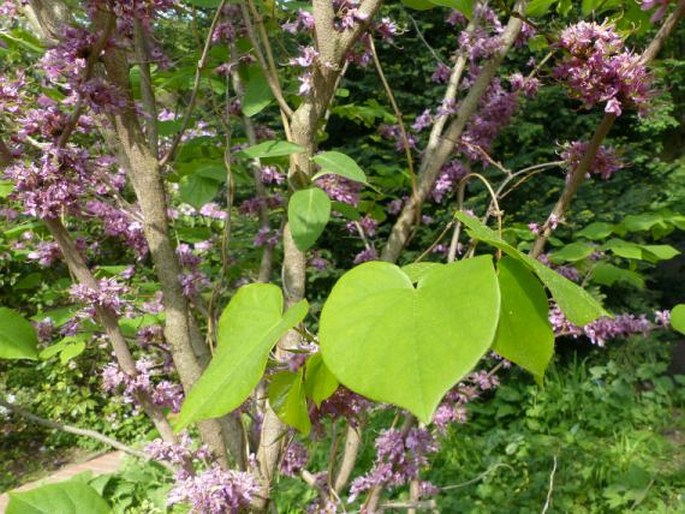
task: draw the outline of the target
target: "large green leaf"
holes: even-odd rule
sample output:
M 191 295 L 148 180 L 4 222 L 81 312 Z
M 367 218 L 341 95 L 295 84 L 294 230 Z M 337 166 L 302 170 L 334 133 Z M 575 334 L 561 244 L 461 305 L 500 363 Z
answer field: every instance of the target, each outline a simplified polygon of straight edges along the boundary
M 92 487 L 78 480 L 70 480 L 64 482 L 46 485 L 26 492 L 10 492 L 6 514 L 108 514 L 112 512 L 108 504 Z
M 339 383 L 335 377 L 326 366 L 322 358 L 321 353 L 316 353 L 307 359 L 305 371 L 305 377 L 304 384 L 306 396 L 312 399 L 318 407 L 337 390 Z
M 644 260 L 644 255 L 642 247 L 635 243 L 616 238 L 612 238 L 601 247 L 602 250 L 608 250 L 617 256 L 629 259 L 640 260 Z
M 308 310 L 307 300 L 302 300 L 283 314 L 283 298 L 280 288 L 272 284 L 251 284 L 241 287 L 222 314 L 218 327 L 218 343 L 214 357 L 185 400 L 174 427 L 179 430 L 196 421 L 221 416 L 240 406 L 248 397 L 263 375 L 270 351 L 282 335 L 302 321 Z
M 335 151 L 326 151 L 315 156 L 311 159 L 322 168 L 312 179 L 312 181 L 327 174 L 334 174 L 359 182 L 366 184 L 367 180 L 364 172 L 352 158 L 343 153 Z
M 671 312 L 670 322 L 672 327 L 673 328 L 683 334 L 685 334 L 685 304 L 679 304 L 672 309 Z
M 281 421 L 287 425 L 295 428 L 305 436 L 308 435 L 311 429 L 311 422 L 309 418 L 303 382 L 303 373 L 304 369 L 301 368 L 297 373 L 286 371 L 275 374 L 271 379 L 268 389 L 269 404 Z
M 576 236 L 583 237 L 588 239 L 595 240 L 603 239 L 607 237 L 612 234 L 614 227 L 612 224 L 604 222 L 594 222 L 582 229 L 576 233 Z
M 630 284 L 639 289 L 644 289 L 645 285 L 644 278 L 638 273 L 634 271 L 620 268 L 609 263 L 601 262 L 592 268 L 591 278 L 592 282 L 602 285 L 611 286 L 618 282 Z
M 474 217 L 458 210 L 454 216 L 466 225 L 474 238 L 480 240 L 500 249 L 512 257 L 520 261 L 530 268 L 550 291 L 558 305 L 570 321 L 580 326 L 585 325 L 602 316 L 609 316 L 596 299 L 579 286 L 563 277 L 537 260 L 521 252 L 501 239 L 497 234 Z
M 551 256 L 550 260 L 554 263 L 573 262 L 577 262 L 585 259 L 591 255 L 595 250 L 595 248 L 583 243 L 575 242 L 566 245 L 559 250 L 554 252 Z
M 655 262 L 662 260 L 669 260 L 675 257 L 680 254 L 680 251 L 669 245 L 640 245 L 645 252 L 645 257 L 649 260 Z
M 297 144 L 285 141 L 272 140 L 270 141 L 266 141 L 242 150 L 240 153 L 249 158 L 263 158 L 276 157 L 290 155 L 290 154 L 303 152 L 304 148 Z
M 274 98 L 267 80 L 261 69 L 257 64 L 249 68 L 248 73 L 248 78 L 242 103 L 242 110 L 245 115 L 249 117 L 255 116 L 270 104 Z
M 421 276 L 415 289 L 410 277 L 397 266 L 384 262 L 365 263 L 349 271 L 337 282 L 324 305 L 320 321 L 320 347 L 325 364 L 342 384 L 356 392 L 377 401 L 388 402 L 406 408 L 424 422 L 429 422 L 443 395 L 474 367 L 491 345 L 495 334 L 499 312 L 499 291 L 495 272 L 489 255 L 431 269 Z
M 181 200 L 189 204 L 198 209 L 205 204 L 211 202 L 216 196 L 220 185 L 217 181 L 197 175 L 191 175 L 181 178 L 179 186 L 179 193 Z
M 319 188 L 313 187 L 297 191 L 291 196 L 288 205 L 288 219 L 293 239 L 296 245 L 301 251 L 305 251 L 313 245 L 322 233 L 330 218 L 331 208 L 331 202 L 327 194 Z
M 544 289 L 536 277 L 519 261 L 507 256 L 500 260 L 498 267 L 498 278 L 501 297 L 501 305 L 500 318 L 493 348 L 498 354 L 531 372 L 540 383 L 554 352 L 554 334 L 548 319 L 549 306 Z
M 18 313 L 10 309 L 4 307 L 0 307 L 0 358 L 5 359 L 32 359 L 34 360 L 38 358 L 37 348 L 37 337 L 34 329 L 30 322 Z

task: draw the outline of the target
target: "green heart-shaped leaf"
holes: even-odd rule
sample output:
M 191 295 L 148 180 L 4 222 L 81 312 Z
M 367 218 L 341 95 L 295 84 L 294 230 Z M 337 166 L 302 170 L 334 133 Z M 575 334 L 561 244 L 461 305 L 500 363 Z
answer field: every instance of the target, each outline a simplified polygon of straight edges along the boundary
M 498 264 L 498 278 L 501 297 L 501 312 L 493 349 L 498 354 L 522 367 L 533 374 L 538 382 L 542 383 L 542 378 L 554 352 L 554 334 L 548 319 L 549 306 L 546 294 L 541 284 L 525 265 L 510 257 L 504 257 Z
M 37 337 L 31 323 L 18 313 L 10 309 L 4 307 L 0 307 L 0 359 L 38 359 L 37 346 Z
M 303 382 L 303 369 L 300 369 L 298 373 L 287 371 L 281 372 L 274 375 L 271 380 L 268 389 L 269 404 L 281 421 L 287 425 L 295 428 L 305 436 L 308 435 L 311 429 L 311 422 L 309 418 Z
M 305 251 L 311 247 L 320 236 L 329 220 L 331 209 L 331 202 L 327 194 L 322 190 L 316 187 L 296 191 L 292 196 L 288 204 L 288 219 L 293 239 L 299 250 Z
M 283 298 L 280 288 L 272 284 L 251 284 L 241 287 L 222 314 L 218 327 L 218 342 L 216 352 L 208 367 L 190 391 L 184 402 L 174 428 L 179 430 L 196 421 L 221 416 L 240 406 L 248 397 L 263 375 L 270 351 L 282 335 L 303 320 L 309 308 L 306 300 L 296 303 L 283 315 Z
M 489 255 L 430 269 L 421 275 L 415 288 L 410 277 L 397 266 L 383 262 L 365 263 L 346 273 L 335 285 L 322 310 L 319 333 L 321 352 L 326 365 L 339 381 L 352 390 L 374 400 L 391 403 L 407 409 L 424 422 L 429 422 L 443 395 L 474 367 L 493 342 L 498 319 L 500 298 L 496 275 Z

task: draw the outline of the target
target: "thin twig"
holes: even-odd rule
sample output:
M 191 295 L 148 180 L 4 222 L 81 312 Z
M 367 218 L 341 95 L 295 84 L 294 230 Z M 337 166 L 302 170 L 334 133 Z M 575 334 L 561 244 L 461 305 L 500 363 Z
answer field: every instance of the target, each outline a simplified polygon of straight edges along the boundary
M 376 50 L 373 37 L 369 34 L 369 44 L 375 67 L 387 94 L 397 119 L 404 148 L 411 182 L 412 196 L 416 195 L 417 179 L 406 129 L 403 120 L 403 116 L 396 101 L 391 88 L 385 76 L 379 59 Z
M 21 407 L 0 398 L 0 406 L 1 406 L 24 418 L 33 422 L 38 425 L 76 435 L 90 438 L 96 440 L 123 452 L 145 460 L 152 460 L 149 455 L 101 433 L 93 430 L 80 428 L 69 425 L 56 422 L 36 415 Z M 166 463 L 161 462 L 162 465 L 172 471 L 177 471 L 174 467 Z
M 190 123 L 191 117 L 196 103 L 201 81 L 201 76 L 207 64 L 209 57 L 209 53 L 212 42 L 212 38 L 227 0 L 221 0 L 214 17 L 211 23 L 201 56 L 197 64 L 193 86 L 189 103 L 184 114 L 183 121 L 181 128 L 173 140 L 167 153 L 160 161 L 160 166 L 164 166 L 174 159 L 176 152 L 184 134 Z
M 554 478 L 557 468 L 557 456 L 555 455 L 553 459 L 553 467 L 549 479 L 549 485 L 545 504 L 544 505 L 541 514 L 546 514 L 551 504 L 552 497 L 554 486 Z
M 292 117 L 293 111 L 284 98 L 275 66 L 271 67 L 264 55 L 261 49 L 259 36 L 255 32 L 250 11 L 245 3 L 241 1 L 240 6 L 248 37 L 252 44 L 252 48 L 257 58 L 258 63 L 276 100 L 279 105 L 282 115 L 283 124 L 287 135 L 289 131 L 289 119 Z M 256 20 L 259 24 L 260 17 Z
M 432 54 L 436 61 L 446 67 L 446 65 L 440 56 L 434 48 L 428 43 L 419 27 L 418 23 L 414 17 L 410 15 L 408 16 L 414 27 L 419 38 L 422 42 L 428 49 L 431 54 Z

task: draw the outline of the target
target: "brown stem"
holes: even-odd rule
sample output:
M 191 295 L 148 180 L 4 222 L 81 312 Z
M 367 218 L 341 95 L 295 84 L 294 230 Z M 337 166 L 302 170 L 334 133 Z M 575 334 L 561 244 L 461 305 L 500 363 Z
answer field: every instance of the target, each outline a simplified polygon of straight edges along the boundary
M 227 0 L 221 0 L 210 26 L 200 59 L 197 64 L 191 96 L 183 118 L 183 123 L 181 128 L 174 138 L 167 153 L 160 161 L 160 165 L 163 166 L 170 162 L 174 159 L 176 152 L 184 134 L 190 123 L 192 113 L 195 107 L 200 86 L 202 73 L 206 67 L 209 57 L 209 51 L 211 47 L 212 37 L 218 24 L 224 6 Z
M 571 203 L 574 196 L 584 181 L 587 174 L 591 168 L 598 151 L 616 119 L 615 115 L 611 113 L 606 113 L 593 135 L 578 166 L 574 169 L 560 197 L 554 207 L 541 233 L 536 240 L 529 255 L 536 258 L 541 255 L 552 230 L 550 226 L 553 218 L 559 219 L 563 218 Z M 640 64 L 646 65 L 656 58 L 663 45 L 685 14 L 685 0 L 680 0 L 676 8 L 665 21 L 653 39 L 640 57 Z
M 354 468 L 361 444 L 361 435 L 359 429 L 348 424 L 343 452 L 343 457 L 339 467 L 335 481 L 333 485 L 333 489 L 336 494 L 340 493 L 346 485 L 350 478 Z
M 159 156 L 158 142 L 157 106 L 152 83 L 150 61 L 150 50 L 146 35 L 140 21 L 136 19 L 134 23 L 134 39 L 136 56 L 141 76 L 141 93 L 142 101 L 147 117 L 144 121 L 149 147 L 153 155 Z
M 593 163 L 602 143 L 616 119 L 616 115 L 610 113 L 606 113 L 593 135 L 579 164 L 571 173 L 562 194 L 553 209 L 540 234 L 537 238 L 530 253 L 532 257 L 537 258 L 543 251 L 546 243 L 552 232 L 552 224 L 551 220 L 557 220 L 561 219 L 570 205 L 573 198 L 585 179 L 586 174 L 590 172 Z
M 498 51 L 481 69 L 474 83 L 469 90 L 467 95 L 461 103 L 457 116 L 440 136 L 434 151 L 427 152 L 422 160 L 418 175 L 419 183 L 416 193 L 407 202 L 393 228 L 382 254 L 382 259 L 389 262 L 395 262 L 406 244 L 412 229 L 415 224 L 422 205 L 428 196 L 439 174 L 440 170 L 450 155 L 455 145 L 459 140 L 468 121 L 477 110 L 480 100 L 486 92 L 500 65 L 520 32 L 523 23 L 518 17 L 511 15 L 504 31 L 501 36 L 501 45 Z M 514 9 L 515 12 L 524 12 L 527 0 L 518 0 Z
M 83 284 L 92 289 L 97 290 L 99 286 L 96 280 L 80 254 L 73 240 L 64 226 L 58 219 L 45 219 L 44 222 L 60 249 L 70 271 L 79 283 Z M 96 311 L 99 319 L 107 334 L 119 367 L 128 375 L 134 376 L 138 374 L 134 361 L 119 325 L 117 314 L 109 308 L 97 306 Z M 147 415 L 153 422 L 163 439 L 174 442 L 176 438 L 168 421 L 160 409 L 154 405 L 149 396 L 140 394 L 139 399 Z

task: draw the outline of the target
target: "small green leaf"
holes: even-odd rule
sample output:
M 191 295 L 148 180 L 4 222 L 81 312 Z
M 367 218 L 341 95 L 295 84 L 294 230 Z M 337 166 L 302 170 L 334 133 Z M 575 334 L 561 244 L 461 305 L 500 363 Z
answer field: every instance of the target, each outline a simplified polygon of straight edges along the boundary
M 249 68 L 248 73 L 248 78 L 241 106 L 243 113 L 248 117 L 254 116 L 262 111 L 272 102 L 274 98 L 268 82 L 265 77 L 259 66 L 255 65 Z
M 322 233 L 330 218 L 331 202 L 327 194 L 319 188 L 313 187 L 297 191 L 291 196 L 288 205 L 288 220 L 293 239 L 299 250 L 305 251 L 313 245 Z
M 576 233 L 576 236 L 585 238 L 593 240 L 597 240 L 604 239 L 612 234 L 614 226 L 612 224 L 604 222 L 594 222 L 584 228 Z
M 629 232 L 638 232 L 650 230 L 656 224 L 663 220 L 663 216 L 655 213 L 644 213 L 646 214 L 632 215 L 627 215 L 620 224 Z
M 36 488 L 26 492 L 10 492 L 6 514 L 108 514 L 112 512 L 106 501 L 90 486 L 78 480 L 70 480 Z
M 685 335 L 685 304 L 680 304 L 671 309 L 670 323 L 672 328 Z
M 285 156 L 290 154 L 303 152 L 304 148 L 297 144 L 286 141 L 270 140 L 272 141 L 265 141 L 254 146 L 244 149 L 240 152 L 244 157 L 251 158 L 265 158 Z
M 306 300 L 296 303 L 283 315 L 283 297 L 280 289 L 274 284 L 248 284 L 240 288 L 224 311 L 219 321 L 217 350 L 209 365 L 186 397 L 174 428 L 180 430 L 192 423 L 204 419 L 222 416 L 240 406 L 249 396 L 263 375 L 270 352 L 282 335 L 302 321 L 309 309 Z
M 333 212 L 339 212 L 343 216 L 348 219 L 353 221 L 357 221 L 361 219 L 361 215 L 356 208 L 348 204 L 342 202 L 336 201 L 332 201 L 331 208 Z
M 287 425 L 295 428 L 304 436 L 308 436 L 311 429 L 311 423 L 308 412 L 303 382 L 303 369 L 300 369 L 298 373 L 287 371 L 277 373 L 271 379 L 268 389 L 269 404 L 281 421 Z
M 498 266 L 498 278 L 501 297 L 501 306 L 499 322 L 493 350 L 505 358 L 517 364 L 533 374 L 538 382 L 542 384 L 542 378 L 554 352 L 554 334 L 548 319 L 549 306 L 544 289 L 535 276 L 519 261 L 507 256 L 500 260 Z
M 474 238 L 480 240 L 500 249 L 512 257 L 522 262 L 532 270 L 549 290 L 557 303 L 568 319 L 579 326 L 583 326 L 602 316 L 610 316 L 599 303 L 588 293 L 576 284 L 566 279 L 537 260 L 521 252 L 501 239 L 497 234 L 474 217 L 458 210 L 454 216 L 465 224 Z
M 575 242 L 566 245 L 560 250 L 556 251 L 551 255 L 550 260 L 556 264 L 567 262 L 577 262 L 585 259 L 591 255 L 595 250 L 595 248 L 583 243 Z
M 600 262 L 592 270 L 591 278 L 592 282 L 602 285 L 611 286 L 618 282 L 629 284 L 639 289 L 644 289 L 645 285 L 643 277 L 638 273 L 634 271 L 620 268 L 612 264 Z
M 305 379 L 304 384 L 306 396 L 312 399 L 318 408 L 321 403 L 335 393 L 339 385 L 339 383 L 335 377 L 326 366 L 320 353 L 316 353 L 307 359 L 305 371 Z
M 643 260 L 644 258 L 643 250 L 640 245 L 617 238 L 612 238 L 603 245 L 602 245 L 601 249 L 606 251 L 607 250 L 611 251 L 614 255 L 628 259 L 639 260 Z
M 180 182 L 179 193 L 181 200 L 189 204 L 198 209 L 207 203 L 211 202 L 216 196 L 220 185 L 214 180 L 195 175 L 189 175 L 181 178 Z
M 556 0 L 532 0 L 526 8 L 526 15 L 530 17 L 540 17 L 546 15 L 554 4 L 558 1 Z
M 363 171 L 352 158 L 343 153 L 334 151 L 326 151 L 315 156 L 311 159 L 321 167 L 321 171 L 316 174 L 311 180 L 315 180 L 327 174 L 335 174 L 357 182 L 367 184 L 366 176 Z
M 398 267 L 386 262 L 369 262 L 356 267 L 344 274 L 335 285 L 323 307 L 320 320 L 320 348 L 325 364 L 340 382 L 353 391 L 377 401 L 388 402 L 407 409 L 427 424 L 444 394 L 471 370 L 490 347 L 494 337 L 499 316 L 499 293 L 496 276 L 490 255 L 436 267 L 423 274 L 415 288 L 409 276 Z
M 0 359 L 30 359 L 35 360 L 38 358 L 37 349 L 37 337 L 34 329 L 30 322 L 18 313 L 8 308 L 0 307 Z
M 643 250 L 645 250 L 654 261 L 666 260 L 670 260 L 680 254 L 680 251 L 669 245 L 640 245 Z
M 86 345 L 85 341 L 81 340 L 66 345 L 60 353 L 60 360 L 63 365 L 68 363 L 72 359 L 76 357 L 82 353 L 85 349 Z

